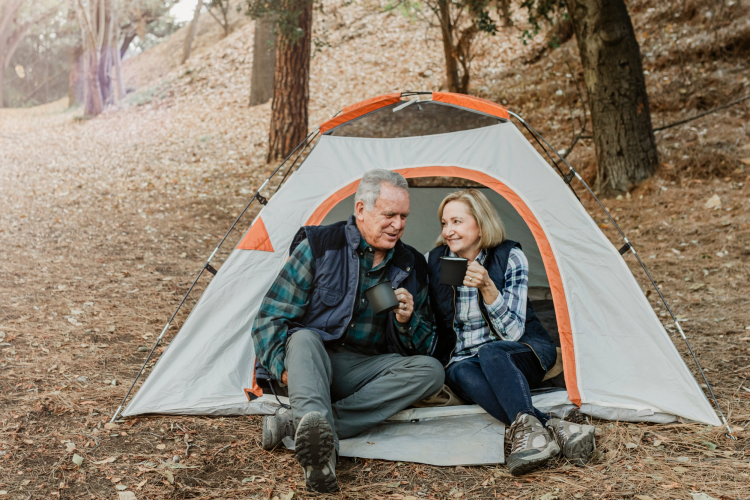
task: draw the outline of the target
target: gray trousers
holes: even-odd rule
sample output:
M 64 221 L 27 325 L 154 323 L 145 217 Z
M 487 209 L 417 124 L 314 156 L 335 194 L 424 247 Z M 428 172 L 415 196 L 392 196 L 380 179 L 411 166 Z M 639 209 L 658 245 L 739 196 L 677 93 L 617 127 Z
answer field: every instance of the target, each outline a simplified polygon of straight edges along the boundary
M 434 394 L 442 388 L 444 380 L 444 370 L 440 362 L 428 356 L 405 356 L 390 354 L 370 356 L 335 347 L 326 347 L 317 333 L 309 330 L 298 330 L 287 340 L 285 364 L 288 376 L 288 388 L 295 428 L 304 415 L 312 411 L 317 411 L 324 415 L 334 431 L 338 448 L 338 439 L 345 439 L 360 434 L 414 403 Z

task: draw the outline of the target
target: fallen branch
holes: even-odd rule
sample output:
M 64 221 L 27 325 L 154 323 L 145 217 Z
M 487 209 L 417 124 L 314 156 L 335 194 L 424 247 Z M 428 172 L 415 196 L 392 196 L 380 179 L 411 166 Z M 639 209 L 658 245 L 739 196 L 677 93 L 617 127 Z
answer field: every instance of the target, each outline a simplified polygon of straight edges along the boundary
M 214 453 L 213 456 L 215 456 L 219 453 L 226 449 L 227 448 L 231 446 L 231 443 L 221 448 Z
M 720 106 L 708 111 L 704 112 L 692 117 L 667 125 L 653 129 L 655 133 L 656 132 L 684 124 L 721 110 L 725 109 L 750 99 L 750 94 L 743 97 Z

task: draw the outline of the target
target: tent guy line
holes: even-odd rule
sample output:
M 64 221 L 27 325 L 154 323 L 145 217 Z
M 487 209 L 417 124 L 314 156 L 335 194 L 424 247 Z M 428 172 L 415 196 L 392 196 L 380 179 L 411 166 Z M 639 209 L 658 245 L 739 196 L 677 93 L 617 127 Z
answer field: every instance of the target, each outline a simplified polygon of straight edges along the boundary
M 687 346 L 692 357 L 707 387 L 712 399 L 727 430 L 729 437 L 733 440 L 737 440 L 727 421 L 710 384 L 695 353 L 680 324 L 658 286 L 633 246 L 613 217 L 594 192 L 581 176 L 551 144 L 532 127 L 525 122 L 520 116 L 509 110 L 508 113 L 520 121 L 526 128 L 531 130 L 537 136 L 569 167 L 570 171 L 568 175 L 572 174 L 580 181 L 593 197 L 617 230 L 625 242 L 625 246 L 621 249 L 620 253 L 624 255 L 628 249 L 632 251 L 654 288 L 671 317 L 682 338 Z M 570 184 L 567 174 L 564 178 L 569 186 Z
M 312 142 L 311 137 L 316 136 L 319 131 L 319 127 L 317 127 L 302 141 L 272 173 L 257 190 L 220 241 L 201 269 L 162 331 L 148 355 L 121 403 L 111 419 L 110 423 L 115 421 L 124 407 L 125 403 L 143 372 L 148 362 L 184 303 L 203 274 L 207 270 L 216 276 L 216 272 L 210 263 L 229 235 L 256 198 L 264 205 L 268 202 L 260 194 L 274 176 L 295 153 L 300 150 L 299 155 L 295 159 L 292 165 L 293 166 L 299 158 L 306 147 Z M 304 144 L 304 148 L 300 149 Z

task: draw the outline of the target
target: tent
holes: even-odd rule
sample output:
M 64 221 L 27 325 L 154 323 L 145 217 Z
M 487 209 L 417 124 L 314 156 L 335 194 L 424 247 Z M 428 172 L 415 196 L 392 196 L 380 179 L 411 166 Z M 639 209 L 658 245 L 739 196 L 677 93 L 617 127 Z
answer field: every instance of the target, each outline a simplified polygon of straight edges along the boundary
M 532 267 L 530 300 L 539 300 L 561 348 L 564 370 L 559 385 L 534 396 L 537 407 L 560 414 L 574 407 L 597 417 L 615 420 L 666 422 L 682 419 L 720 426 L 719 418 L 686 365 L 617 248 L 605 236 L 567 184 L 575 172 L 563 177 L 543 158 L 510 119 L 512 114 L 505 107 L 471 96 L 440 92 L 387 94 L 352 105 L 316 129 L 317 141 L 297 170 L 267 202 L 200 298 L 179 332 L 125 410 L 123 416 L 143 414 L 239 415 L 271 413 L 277 400 L 262 394 L 253 377 L 254 355 L 250 329 L 262 298 L 288 257 L 289 244 L 299 227 L 341 220 L 353 211 L 352 197 L 364 172 L 377 168 L 393 169 L 408 179 L 432 177 L 465 179 L 481 184 L 509 226 L 509 238 L 521 241 Z M 409 218 L 404 239 L 425 252 L 438 233 L 435 208 L 449 188 L 411 188 L 413 215 Z M 420 420 L 435 430 L 441 419 L 462 418 L 476 420 L 477 429 L 488 427 L 488 416 L 473 406 L 444 409 L 408 410 L 394 420 Z M 401 457 L 392 447 L 375 455 L 379 458 Z M 368 455 L 354 446 L 352 454 Z M 424 411 L 424 419 L 413 412 Z

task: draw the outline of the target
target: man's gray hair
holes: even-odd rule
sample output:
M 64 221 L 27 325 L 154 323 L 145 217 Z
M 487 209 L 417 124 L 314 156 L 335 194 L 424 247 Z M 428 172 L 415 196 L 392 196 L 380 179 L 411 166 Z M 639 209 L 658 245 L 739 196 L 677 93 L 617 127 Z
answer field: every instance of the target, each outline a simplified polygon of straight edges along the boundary
M 354 200 L 355 206 L 358 201 L 363 201 L 368 212 L 372 211 L 380 194 L 381 185 L 385 183 L 397 188 L 403 189 L 408 191 L 408 184 L 405 178 L 397 172 L 383 169 L 375 169 L 367 172 L 363 177 L 356 192 Z

